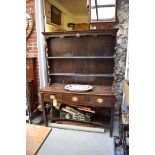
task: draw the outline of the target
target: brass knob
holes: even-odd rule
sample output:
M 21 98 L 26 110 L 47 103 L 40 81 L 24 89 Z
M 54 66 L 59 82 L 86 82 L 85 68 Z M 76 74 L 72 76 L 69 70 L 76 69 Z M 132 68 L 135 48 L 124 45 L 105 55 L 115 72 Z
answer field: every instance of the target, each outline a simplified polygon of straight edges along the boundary
M 80 37 L 80 34 L 78 33 L 77 32 L 76 37 Z
M 76 97 L 72 97 L 72 101 L 76 102 L 77 100 L 78 102 L 78 98 Z
M 99 103 L 103 103 L 104 100 L 102 98 L 98 98 L 97 101 Z
M 55 99 L 55 96 L 54 95 L 50 95 L 50 99 L 53 99 L 51 100 Z

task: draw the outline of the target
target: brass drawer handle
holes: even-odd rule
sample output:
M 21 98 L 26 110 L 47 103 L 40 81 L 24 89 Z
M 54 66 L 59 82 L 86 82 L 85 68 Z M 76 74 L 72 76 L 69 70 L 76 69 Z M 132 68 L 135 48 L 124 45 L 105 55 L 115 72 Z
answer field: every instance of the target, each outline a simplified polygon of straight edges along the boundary
M 76 102 L 77 100 L 78 102 L 78 98 L 76 97 L 72 97 L 72 101 Z
M 104 100 L 102 98 L 98 98 L 97 101 L 99 103 L 103 103 Z
M 53 99 L 51 100 L 55 99 L 55 96 L 54 95 L 50 95 L 50 99 Z

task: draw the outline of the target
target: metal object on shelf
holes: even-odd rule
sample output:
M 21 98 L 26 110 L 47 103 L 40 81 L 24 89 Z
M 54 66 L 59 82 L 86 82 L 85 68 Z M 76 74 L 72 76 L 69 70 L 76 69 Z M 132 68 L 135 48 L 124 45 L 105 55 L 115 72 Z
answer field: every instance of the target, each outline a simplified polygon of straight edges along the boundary
M 62 108 L 60 112 L 60 118 L 71 119 L 72 120 L 87 121 L 91 121 L 91 114 L 87 113 L 84 114 L 79 111 L 74 109 L 74 108 L 67 106 L 63 108 Z

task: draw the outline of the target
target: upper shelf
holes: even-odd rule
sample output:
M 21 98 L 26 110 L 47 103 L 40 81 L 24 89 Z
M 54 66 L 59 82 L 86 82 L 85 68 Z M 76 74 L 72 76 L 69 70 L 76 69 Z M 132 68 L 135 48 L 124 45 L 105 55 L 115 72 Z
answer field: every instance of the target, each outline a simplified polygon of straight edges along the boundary
M 74 73 L 48 73 L 48 75 L 61 76 L 79 76 L 84 77 L 82 76 L 91 77 L 93 76 L 94 77 L 114 77 L 114 75 L 112 74 L 88 74 Z
M 45 57 L 48 59 L 113 59 L 116 57 L 114 56 L 55 56 L 51 57 Z

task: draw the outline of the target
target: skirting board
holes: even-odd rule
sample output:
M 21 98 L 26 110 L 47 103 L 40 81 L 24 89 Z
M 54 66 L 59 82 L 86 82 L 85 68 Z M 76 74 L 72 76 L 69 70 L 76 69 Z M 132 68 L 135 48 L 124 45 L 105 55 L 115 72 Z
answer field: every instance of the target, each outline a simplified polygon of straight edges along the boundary
M 104 133 L 104 128 L 100 128 L 86 127 L 71 125 L 60 124 L 54 123 L 49 123 L 48 126 L 55 128 L 67 129 L 76 130 L 90 132 Z

